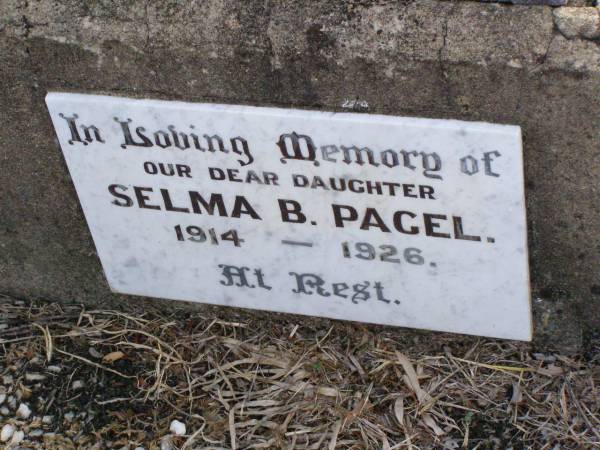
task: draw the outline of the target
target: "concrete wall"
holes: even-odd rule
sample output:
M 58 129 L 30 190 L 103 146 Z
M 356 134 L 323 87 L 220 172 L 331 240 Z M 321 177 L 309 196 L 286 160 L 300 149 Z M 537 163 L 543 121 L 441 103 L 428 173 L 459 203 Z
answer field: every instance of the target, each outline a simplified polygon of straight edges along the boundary
M 29 298 L 42 297 L 95 304 L 118 303 L 125 298 L 109 293 L 43 100 L 47 90 L 105 93 L 126 96 L 336 110 L 355 101 L 370 113 L 485 121 L 520 125 L 523 129 L 527 182 L 527 202 L 537 344 L 575 350 L 600 324 L 600 44 L 578 29 L 567 39 L 563 22 L 558 29 L 550 6 L 514 6 L 471 2 L 346 0 L 174 1 L 45 0 L 35 1 L 1 0 L 0 7 L 0 292 Z M 595 9 L 587 7 L 592 25 Z

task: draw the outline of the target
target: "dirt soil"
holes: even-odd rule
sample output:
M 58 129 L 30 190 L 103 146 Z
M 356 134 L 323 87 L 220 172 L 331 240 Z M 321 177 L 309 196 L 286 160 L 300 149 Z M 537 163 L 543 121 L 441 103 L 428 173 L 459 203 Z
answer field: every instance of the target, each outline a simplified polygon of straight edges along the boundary
M 435 333 L 430 333 L 273 314 L 270 320 L 256 318 L 248 312 L 207 307 L 204 312 L 148 310 L 125 307 L 121 311 L 87 309 L 80 305 L 67 306 L 49 302 L 27 302 L 0 295 L 0 444 L 8 448 L 231 449 L 267 448 L 280 449 L 588 449 L 600 447 L 600 341 L 591 340 L 588 353 L 577 356 L 537 353 L 529 344 Z

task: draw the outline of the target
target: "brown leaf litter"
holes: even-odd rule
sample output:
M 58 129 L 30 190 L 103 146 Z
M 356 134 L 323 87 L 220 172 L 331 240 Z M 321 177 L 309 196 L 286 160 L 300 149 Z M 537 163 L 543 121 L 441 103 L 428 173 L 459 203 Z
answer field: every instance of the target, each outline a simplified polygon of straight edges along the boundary
M 0 422 L 8 424 L 21 441 L 13 448 L 246 449 L 519 449 L 583 449 L 600 447 L 600 379 L 598 350 L 583 358 L 535 353 L 530 344 L 364 325 L 353 323 L 207 307 L 200 312 L 141 310 L 129 306 L 120 311 L 44 302 L 24 302 L 0 296 L 0 400 Z M 178 436 L 168 430 L 173 419 L 185 423 L 187 435 Z M 28 418 L 18 417 L 15 411 L 23 402 L 33 411 Z

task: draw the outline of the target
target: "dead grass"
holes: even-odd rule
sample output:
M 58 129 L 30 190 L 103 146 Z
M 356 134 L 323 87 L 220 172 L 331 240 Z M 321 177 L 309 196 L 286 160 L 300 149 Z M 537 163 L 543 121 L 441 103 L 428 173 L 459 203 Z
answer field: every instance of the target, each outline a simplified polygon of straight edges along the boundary
M 24 303 L 0 296 L 0 347 L 0 375 L 11 375 L 14 383 L 4 386 L 5 392 L 30 403 L 35 414 L 28 420 L 0 417 L 26 431 L 26 447 L 49 448 L 132 448 L 241 449 L 362 449 L 491 448 L 576 449 L 598 448 L 600 444 L 600 375 L 597 357 L 571 358 L 556 354 L 535 354 L 528 344 L 456 336 L 266 314 L 261 316 L 207 307 L 206 313 L 139 311 L 88 310 L 81 306 L 64 306 L 54 303 Z M 187 425 L 186 436 L 170 436 L 169 424 L 175 418 Z M 33 428 L 43 428 L 45 436 L 28 437 Z M 32 372 L 45 375 L 45 381 L 30 382 Z M 53 415 L 52 424 L 40 424 L 40 416 Z M 83 380 L 85 389 L 73 389 L 74 380 Z M 60 373 L 50 372 L 48 366 L 61 367 Z

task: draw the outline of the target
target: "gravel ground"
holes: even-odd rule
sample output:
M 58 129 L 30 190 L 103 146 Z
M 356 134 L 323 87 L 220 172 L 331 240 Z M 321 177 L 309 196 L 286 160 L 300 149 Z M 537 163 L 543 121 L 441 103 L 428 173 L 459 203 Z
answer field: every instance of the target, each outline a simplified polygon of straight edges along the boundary
M 261 315 L 209 307 L 203 313 L 126 308 L 120 311 L 90 309 L 47 302 L 27 302 L 0 296 L 0 443 L 8 448 L 228 449 L 257 448 L 290 449 L 587 449 L 600 447 L 600 341 L 591 341 L 589 353 L 577 357 L 537 352 L 530 344 L 405 330 L 273 314 Z

